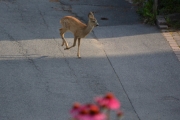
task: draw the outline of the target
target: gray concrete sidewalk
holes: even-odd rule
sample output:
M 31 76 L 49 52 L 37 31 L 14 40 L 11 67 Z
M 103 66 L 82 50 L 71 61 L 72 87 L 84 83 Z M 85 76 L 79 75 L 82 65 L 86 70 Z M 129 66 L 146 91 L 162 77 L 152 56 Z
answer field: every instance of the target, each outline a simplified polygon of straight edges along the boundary
M 176 56 L 172 50 L 168 43 L 159 30 L 155 27 L 139 24 L 134 25 L 127 25 L 107 27 L 100 27 L 94 30 L 96 35 L 98 39 L 104 46 L 104 50 L 116 73 L 128 97 L 131 102 L 134 109 L 139 117 L 140 120 L 166 120 L 170 119 L 177 120 L 180 118 L 180 111 L 179 106 L 180 100 L 179 95 L 180 97 L 179 89 L 180 91 L 180 64 Z
M 91 102 L 94 96 L 100 95 L 109 91 L 114 93 L 121 102 L 125 116 L 124 120 L 180 120 L 180 64 L 172 49 L 160 31 L 154 26 L 145 25 L 140 23 L 138 16 L 135 12 L 133 6 L 127 2 L 118 0 L 113 1 L 103 0 L 67 0 L 60 0 L 60 2 L 54 3 L 42 0 L 31 0 L 27 1 L 21 0 L 2 0 L 0 4 L 0 68 L 0 120 L 67 120 L 69 117 L 69 110 L 73 102 L 78 101 L 84 103 Z M 81 51 L 82 59 L 77 59 L 76 55 L 77 51 L 77 47 L 71 49 L 66 52 L 61 45 L 61 40 L 58 32 L 59 26 L 59 19 L 67 15 L 75 16 L 86 22 L 88 11 L 94 11 L 100 25 L 100 27 L 94 29 L 92 33 L 86 38 L 82 40 Z M 65 36 L 70 45 L 74 36 L 68 32 Z M 102 20 L 105 16 L 109 20 Z
M 94 36 L 102 46 L 102 48 L 106 55 L 116 75 L 119 80 L 122 87 L 130 102 L 133 109 L 137 115 L 137 119 L 144 120 L 167 120 L 171 119 L 176 120 L 180 119 L 180 111 L 179 107 L 180 99 L 180 92 L 179 94 L 180 86 L 180 64 L 177 58 L 172 49 L 161 32 L 156 26 L 152 26 L 141 24 L 137 17 L 139 16 L 133 12 L 135 12 L 132 5 L 131 7 L 125 1 L 121 1 L 121 3 L 117 4 L 120 8 L 124 8 L 129 12 L 121 11 L 113 11 L 112 13 L 102 14 L 107 12 L 104 12 L 99 9 L 96 15 L 102 16 L 98 17 L 100 21 L 100 27 L 94 29 Z M 77 5 L 71 4 L 72 11 L 78 16 L 83 19 L 82 16 L 82 8 L 80 7 L 77 8 Z M 103 21 L 101 26 L 101 18 L 103 15 L 109 17 L 107 18 L 112 18 L 113 15 L 117 17 L 117 19 L 111 19 L 108 21 Z M 95 7 L 89 6 L 91 7 L 86 6 L 86 10 L 92 9 L 96 11 Z M 117 20 L 119 23 L 115 24 Z M 96 1 L 95 4 L 99 4 Z

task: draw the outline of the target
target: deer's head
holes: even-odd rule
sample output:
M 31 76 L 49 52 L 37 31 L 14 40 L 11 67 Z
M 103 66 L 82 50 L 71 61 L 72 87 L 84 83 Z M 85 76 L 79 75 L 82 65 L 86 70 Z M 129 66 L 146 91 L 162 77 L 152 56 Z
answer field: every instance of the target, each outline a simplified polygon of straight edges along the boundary
M 89 20 L 89 24 L 94 27 L 99 26 L 99 25 L 95 17 L 94 16 L 93 12 L 90 12 L 88 15 Z

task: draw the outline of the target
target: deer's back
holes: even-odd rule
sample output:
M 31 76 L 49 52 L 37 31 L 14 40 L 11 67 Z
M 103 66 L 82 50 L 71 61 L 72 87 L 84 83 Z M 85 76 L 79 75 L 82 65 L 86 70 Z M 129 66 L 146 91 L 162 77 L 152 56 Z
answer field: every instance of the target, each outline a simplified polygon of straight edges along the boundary
M 78 30 L 79 29 L 80 30 L 85 29 L 86 25 L 76 18 L 71 16 L 67 16 L 63 17 L 60 21 L 60 23 L 61 23 L 63 28 L 67 28 L 65 29 L 72 31 L 70 32 L 74 32 Z

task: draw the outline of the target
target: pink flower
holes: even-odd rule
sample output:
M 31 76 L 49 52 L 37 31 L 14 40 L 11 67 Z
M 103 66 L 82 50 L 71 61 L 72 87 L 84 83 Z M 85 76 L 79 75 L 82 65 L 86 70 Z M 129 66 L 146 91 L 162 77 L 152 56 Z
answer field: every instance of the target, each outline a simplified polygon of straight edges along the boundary
M 96 105 L 91 105 L 89 109 L 89 116 L 90 120 L 104 120 L 106 118 L 105 115 L 106 114 L 100 113 L 100 110 L 98 106 Z
M 115 94 L 109 93 L 108 93 L 104 96 L 96 97 L 95 100 L 98 105 L 94 104 L 87 104 L 83 105 L 77 102 L 73 104 L 72 109 L 70 111 L 71 116 L 73 120 L 104 120 L 109 119 L 110 115 L 110 110 L 118 110 L 120 108 L 121 104 L 118 100 L 114 95 Z M 123 115 L 124 114 L 120 111 L 117 111 L 117 117 L 120 119 Z M 109 111 L 104 112 L 104 113 L 100 111 L 100 108 L 105 108 Z
M 99 107 L 97 105 L 91 104 L 87 104 L 83 106 L 82 106 L 78 112 L 73 118 L 77 120 L 105 120 L 105 116 L 106 117 L 102 112 L 101 114 Z
M 117 117 L 121 117 L 120 118 L 124 116 L 124 113 L 123 112 L 119 110 L 118 112 L 117 110 Z
M 79 103 L 77 102 L 76 101 L 73 105 L 71 110 L 70 111 L 71 116 L 74 117 L 76 116 L 82 107 L 83 106 Z
M 108 93 L 104 96 L 96 97 L 95 100 L 100 107 L 107 108 L 112 110 L 116 110 L 120 108 L 121 105 L 117 98 L 113 95 L 115 94 L 109 93 Z
M 119 120 L 124 117 L 124 113 L 123 112 L 119 110 L 118 112 L 117 110 L 117 116 Z

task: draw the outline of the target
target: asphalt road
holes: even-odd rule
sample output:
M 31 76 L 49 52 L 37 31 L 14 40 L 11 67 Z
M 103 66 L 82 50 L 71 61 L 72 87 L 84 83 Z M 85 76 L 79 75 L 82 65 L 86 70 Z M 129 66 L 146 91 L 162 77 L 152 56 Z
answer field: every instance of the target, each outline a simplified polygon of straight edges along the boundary
M 134 7 L 126 1 L 122 0 L 114 0 L 113 2 L 108 0 L 60 0 L 60 2 L 51 2 L 43 0 L 0 0 L 0 109 L 0 120 L 66 120 L 70 117 L 68 112 L 73 102 L 78 101 L 84 103 L 91 102 L 94 96 L 100 95 L 109 91 L 114 93 L 121 102 L 123 110 L 125 114 L 124 120 L 180 120 L 180 64 L 178 60 L 165 39 L 156 27 L 142 24 L 141 23 L 138 16 L 135 12 Z M 94 29 L 92 33 L 82 40 L 81 51 L 81 59 L 77 59 L 77 46 L 69 50 L 65 50 L 61 45 L 62 40 L 60 39 L 59 32 L 60 25 L 59 21 L 63 16 L 70 15 L 75 16 L 87 23 L 87 15 L 89 11 L 93 11 L 100 25 L 100 26 Z M 67 33 L 65 36 L 70 45 L 73 41 L 73 37 L 71 33 Z

